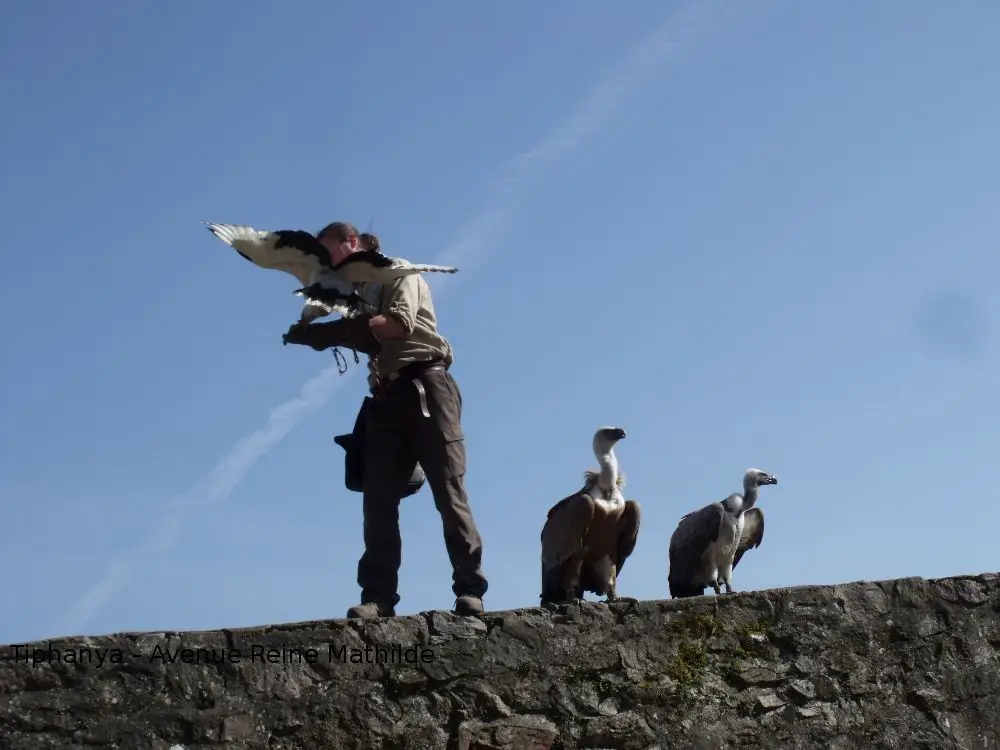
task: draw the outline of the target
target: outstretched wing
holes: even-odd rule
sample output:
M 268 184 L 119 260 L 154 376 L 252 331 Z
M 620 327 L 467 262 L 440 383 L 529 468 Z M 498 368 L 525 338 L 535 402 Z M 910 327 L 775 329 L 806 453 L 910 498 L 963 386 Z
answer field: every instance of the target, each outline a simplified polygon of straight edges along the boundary
M 326 250 L 311 233 L 300 230 L 259 230 L 243 225 L 205 223 L 207 228 L 218 238 L 233 248 L 243 257 L 259 267 L 283 271 L 292 275 L 304 286 L 311 284 L 318 275 L 329 269 L 329 256 Z
M 641 507 L 635 500 L 626 500 L 624 509 L 619 522 L 619 528 L 617 550 L 617 554 L 615 562 L 617 575 L 620 574 L 626 560 L 635 549 L 641 521 Z
M 458 269 L 454 267 L 428 264 L 414 264 L 405 259 L 390 257 L 376 250 L 354 252 L 334 268 L 343 278 L 352 283 L 370 282 L 387 283 L 401 277 L 426 272 L 456 273 Z
M 683 516 L 671 537 L 669 545 L 669 561 L 672 577 L 677 580 L 687 580 L 698 567 L 705 549 L 717 539 L 723 516 L 725 512 L 721 503 L 712 503 L 699 510 Z
M 749 549 L 757 548 L 761 544 L 764 533 L 764 514 L 760 508 L 755 507 L 743 512 L 744 524 L 734 557 L 732 569 L 735 569 L 741 558 Z
M 541 533 L 541 557 L 543 570 L 549 570 L 562 564 L 582 548 L 582 544 L 594 515 L 594 501 L 588 494 L 574 493 L 555 504 L 548 512 L 546 522 Z

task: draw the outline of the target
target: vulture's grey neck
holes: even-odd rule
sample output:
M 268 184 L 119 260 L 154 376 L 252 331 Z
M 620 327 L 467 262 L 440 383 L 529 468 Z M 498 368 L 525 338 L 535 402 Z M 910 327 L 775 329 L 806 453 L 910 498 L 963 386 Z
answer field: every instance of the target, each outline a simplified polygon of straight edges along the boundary
M 758 499 L 759 489 L 757 486 L 752 486 L 745 489 L 743 494 L 735 494 L 727 498 L 722 502 L 726 512 L 734 516 L 738 516 L 753 507 Z
M 759 492 L 759 488 L 756 484 L 750 487 L 745 489 L 743 496 L 742 510 L 747 510 L 754 506 L 758 498 Z
M 617 457 L 615 456 L 613 448 L 609 448 L 606 453 L 597 455 L 597 459 L 600 469 L 597 481 L 598 486 L 610 496 L 614 492 L 617 487 L 619 473 Z

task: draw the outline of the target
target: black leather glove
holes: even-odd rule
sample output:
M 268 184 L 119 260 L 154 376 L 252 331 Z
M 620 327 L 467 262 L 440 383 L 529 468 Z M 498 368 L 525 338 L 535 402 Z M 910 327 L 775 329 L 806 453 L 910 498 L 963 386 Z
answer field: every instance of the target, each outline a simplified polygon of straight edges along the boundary
M 323 323 L 303 324 L 299 323 L 293 324 L 282 338 L 284 344 L 292 343 L 306 345 L 318 351 L 334 347 L 343 347 L 374 356 L 381 350 L 380 342 L 372 334 L 369 323 L 373 316 L 367 314 L 351 318 L 343 318 L 335 321 Z

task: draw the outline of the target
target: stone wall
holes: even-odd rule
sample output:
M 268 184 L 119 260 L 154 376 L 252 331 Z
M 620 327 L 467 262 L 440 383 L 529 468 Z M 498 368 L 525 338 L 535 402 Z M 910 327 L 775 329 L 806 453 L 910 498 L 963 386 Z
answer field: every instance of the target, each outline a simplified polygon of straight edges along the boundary
M 345 748 L 532 748 L 832 748 L 1000 748 L 1000 575 L 990 574 L 929 581 L 918 579 L 783 589 L 683 600 L 494 612 L 481 619 L 464 619 L 440 612 L 368 622 L 339 620 L 210 632 L 125 634 L 0 647 L 0 744 L 4 748 L 118 748 L 134 750 Z

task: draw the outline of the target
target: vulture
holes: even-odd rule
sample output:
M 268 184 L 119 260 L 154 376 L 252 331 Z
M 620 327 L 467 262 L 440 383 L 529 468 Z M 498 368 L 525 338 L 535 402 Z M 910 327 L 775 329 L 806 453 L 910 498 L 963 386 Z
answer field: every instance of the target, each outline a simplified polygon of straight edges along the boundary
M 670 540 L 668 581 L 671 598 L 702 596 L 709 585 L 719 595 L 724 585 L 727 593 L 734 593 L 731 582 L 732 572 L 746 551 L 759 546 L 763 538 L 764 528 L 764 514 L 755 506 L 761 486 L 777 484 L 777 479 L 772 475 L 757 469 L 747 469 L 743 479 L 744 494 L 736 493 L 682 517 Z
M 248 226 L 227 224 L 213 224 L 205 222 L 210 232 L 236 250 L 241 256 L 259 267 L 287 272 L 296 278 L 303 286 L 294 293 L 306 299 L 298 322 L 304 324 L 334 312 L 350 318 L 367 306 L 348 281 L 331 267 L 328 251 L 313 234 L 300 230 L 261 231 Z
M 627 435 L 623 429 L 616 427 L 601 427 L 593 436 L 593 450 L 599 464 L 599 471 L 586 470 L 584 486 L 580 490 L 556 503 L 549 511 L 541 535 L 541 572 L 542 584 L 541 601 L 544 606 L 583 600 L 585 590 L 606 598 L 607 602 L 620 600 L 617 591 L 617 579 L 626 560 L 635 548 L 641 520 L 640 505 L 633 500 L 625 500 L 622 492 L 625 482 L 624 475 L 620 473 L 614 446 Z

